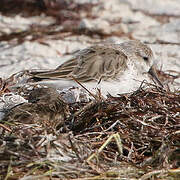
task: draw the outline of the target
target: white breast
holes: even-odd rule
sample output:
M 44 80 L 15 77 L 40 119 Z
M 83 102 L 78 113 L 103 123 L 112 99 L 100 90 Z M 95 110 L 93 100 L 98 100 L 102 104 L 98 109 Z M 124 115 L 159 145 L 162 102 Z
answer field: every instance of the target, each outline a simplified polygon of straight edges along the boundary
M 130 69 L 121 74 L 121 76 L 114 80 L 102 81 L 98 84 L 97 82 L 92 82 L 82 83 L 88 90 L 95 94 L 99 91 L 96 89 L 100 89 L 102 95 L 106 98 L 107 94 L 111 94 L 113 96 L 117 96 L 117 94 L 129 93 L 134 91 L 138 89 L 140 86 L 143 80 L 145 80 L 149 81 L 148 76 L 146 75 L 138 75 L 137 71 L 133 70 L 134 69 Z M 60 90 L 67 89 L 73 87 L 80 87 L 75 81 L 71 80 L 64 80 L 60 79 L 62 80 L 51 80 L 38 82 L 38 84 L 47 85 L 45 86 L 53 87 Z
M 149 81 L 148 76 L 146 75 L 138 75 L 136 72 L 129 70 L 122 74 L 123 75 L 118 78 L 119 79 L 106 81 L 101 81 L 100 84 L 94 83 L 88 82 L 90 83 L 84 83 L 85 86 L 94 93 L 98 92 L 97 91 L 97 88 L 99 88 L 102 94 L 102 95 L 106 97 L 107 94 L 111 94 L 113 96 L 117 96 L 117 94 L 121 94 L 128 93 L 132 92 L 138 89 L 143 81 L 144 80 Z

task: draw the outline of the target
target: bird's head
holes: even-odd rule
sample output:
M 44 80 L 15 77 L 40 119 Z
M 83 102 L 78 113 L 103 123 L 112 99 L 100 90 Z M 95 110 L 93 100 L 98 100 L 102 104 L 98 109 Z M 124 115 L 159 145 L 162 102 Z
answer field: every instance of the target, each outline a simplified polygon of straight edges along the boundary
M 145 44 L 141 42 L 136 40 L 132 40 L 124 43 L 123 44 L 124 49 L 126 49 L 128 55 L 131 61 L 137 70 L 140 74 L 149 73 L 158 84 L 162 87 L 164 87 L 158 78 L 156 71 L 155 64 L 155 59 L 152 51 L 150 47 Z

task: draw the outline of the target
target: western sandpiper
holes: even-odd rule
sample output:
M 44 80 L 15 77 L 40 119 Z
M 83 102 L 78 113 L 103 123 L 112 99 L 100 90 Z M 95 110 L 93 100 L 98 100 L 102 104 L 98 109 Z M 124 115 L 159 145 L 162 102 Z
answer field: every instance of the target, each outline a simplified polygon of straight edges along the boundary
M 120 44 L 101 44 L 95 45 L 80 51 L 72 58 L 53 70 L 41 72 L 31 72 L 32 79 L 37 80 L 37 81 L 42 80 L 41 83 L 46 85 L 53 86 L 60 89 L 68 88 L 74 86 L 76 87 L 80 85 L 76 82 L 78 82 L 85 86 L 89 90 L 93 93 L 97 92 L 97 88 L 101 90 L 102 95 L 107 96 L 107 94 L 111 94 L 113 96 L 119 94 L 132 92 L 138 89 L 143 81 L 151 82 L 148 74 L 150 74 L 161 87 L 162 85 L 157 76 L 154 67 L 154 58 L 152 50 L 145 44 L 139 41 L 135 40 L 131 40 Z

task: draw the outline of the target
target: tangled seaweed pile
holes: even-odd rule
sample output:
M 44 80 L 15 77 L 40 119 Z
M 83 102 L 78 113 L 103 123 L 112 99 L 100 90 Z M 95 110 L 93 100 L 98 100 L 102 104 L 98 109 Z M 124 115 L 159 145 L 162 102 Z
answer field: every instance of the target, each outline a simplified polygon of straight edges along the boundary
M 179 130 L 180 110 L 180 99 L 179 92 L 172 92 L 152 86 L 145 90 L 141 88 L 136 92 L 129 94 L 119 95 L 119 97 L 110 97 L 106 100 L 96 100 L 85 103 L 81 102 L 67 105 L 60 101 L 58 96 L 49 100 L 48 106 L 46 103 L 46 110 L 39 113 L 44 113 L 43 118 L 37 122 L 33 121 L 26 121 L 29 113 L 33 118 L 33 114 L 39 115 L 37 111 L 26 110 L 26 106 L 34 108 L 31 103 L 25 103 L 13 108 L 0 123 L 1 127 L 0 152 L 0 170 L 1 178 L 7 177 L 24 179 L 50 177 L 66 179 L 84 178 L 82 179 L 130 178 L 147 179 L 151 177 L 162 179 L 178 178 L 180 162 L 178 158 L 180 138 Z M 55 117 L 50 113 L 53 108 L 61 110 L 55 112 L 61 116 L 61 123 L 54 126 L 50 125 L 54 123 Z M 36 96 L 32 96 L 33 92 L 30 94 L 32 104 L 37 104 L 36 108 L 43 105 Z M 52 105 L 54 101 L 57 97 L 59 105 Z M 24 112 L 23 117 L 19 112 Z M 48 95 L 50 90 L 46 89 Z M 62 115 L 62 111 L 67 112 Z M 17 120 L 12 121 L 12 117 Z M 18 107 L 18 111 L 14 110 Z

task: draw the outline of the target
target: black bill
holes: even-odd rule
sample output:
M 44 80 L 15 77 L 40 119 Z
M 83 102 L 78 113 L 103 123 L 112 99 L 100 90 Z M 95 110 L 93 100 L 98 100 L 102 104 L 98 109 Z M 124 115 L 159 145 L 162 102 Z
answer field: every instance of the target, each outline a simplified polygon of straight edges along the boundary
M 159 79 L 157 75 L 156 70 L 154 66 L 155 65 L 152 65 L 149 71 L 149 73 L 153 78 L 155 81 L 155 83 L 156 81 L 158 85 L 162 87 L 163 87 L 163 85 Z

